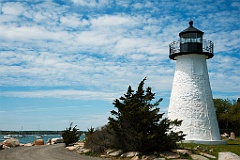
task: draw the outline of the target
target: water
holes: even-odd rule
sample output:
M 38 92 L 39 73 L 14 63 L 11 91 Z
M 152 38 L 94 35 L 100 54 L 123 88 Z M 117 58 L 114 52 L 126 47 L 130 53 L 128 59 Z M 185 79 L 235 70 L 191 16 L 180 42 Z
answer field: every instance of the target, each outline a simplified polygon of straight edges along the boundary
M 17 138 L 19 141 L 19 143 L 25 144 L 33 142 L 37 139 L 39 138 L 36 138 L 36 135 L 25 135 L 27 136 Z M 48 139 L 57 138 L 61 138 L 61 135 L 42 135 L 42 138 L 44 141 L 45 144 L 48 140 Z M 0 142 L 4 141 L 6 139 L 2 138 L 5 136 L 4 135 L 0 135 Z M 80 136 L 79 140 L 82 140 L 86 137 L 83 135 L 81 136 Z

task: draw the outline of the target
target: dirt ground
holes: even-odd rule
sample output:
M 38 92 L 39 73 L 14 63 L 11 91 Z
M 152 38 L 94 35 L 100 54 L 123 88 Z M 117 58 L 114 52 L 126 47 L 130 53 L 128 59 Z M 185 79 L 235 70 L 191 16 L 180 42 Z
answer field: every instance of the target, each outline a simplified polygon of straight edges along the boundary
M 87 156 L 81 155 L 78 153 L 74 151 L 69 151 L 64 148 L 64 144 L 58 144 L 56 145 L 45 145 L 41 146 L 23 147 L 19 147 L 2 150 L 0 152 L 0 160 L 103 160 L 100 158 Z

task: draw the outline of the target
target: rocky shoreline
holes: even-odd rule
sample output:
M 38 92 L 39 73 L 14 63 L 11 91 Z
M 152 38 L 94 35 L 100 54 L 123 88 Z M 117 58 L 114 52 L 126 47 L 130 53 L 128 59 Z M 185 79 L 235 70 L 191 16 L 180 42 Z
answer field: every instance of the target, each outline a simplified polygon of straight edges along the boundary
M 59 143 L 63 143 L 63 139 L 61 138 L 54 138 L 50 139 L 45 143 L 47 144 L 44 144 L 44 140 L 42 139 L 38 139 L 30 143 L 26 143 L 26 144 L 19 143 L 19 140 L 15 138 L 10 138 L 8 139 L 7 139 L 0 143 L 0 150 L 7 149 L 15 147 L 23 146 L 24 147 L 29 147 L 37 145 L 50 145 Z
M 108 149 L 105 153 L 99 156 L 100 158 L 107 159 L 113 159 L 144 160 L 161 160 L 172 159 L 185 160 L 189 159 L 198 160 L 207 160 L 216 159 L 217 157 L 214 156 L 207 153 L 201 152 L 197 153 L 199 154 L 194 153 L 193 154 L 191 150 L 185 149 L 177 149 L 170 151 L 172 152 L 155 153 L 152 155 L 145 155 L 139 152 L 135 151 L 129 152 L 125 152 L 125 153 L 121 150 Z M 33 142 L 25 144 L 23 144 L 19 143 L 18 139 L 14 138 L 10 138 L 0 143 L 0 150 L 18 147 L 27 147 L 45 145 L 52 145 L 59 143 L 63 143 L 63 139 L 59 138 L 55 138 L 49 139 L 44 145 L 44 143 L 43 139 L 38 139 Z M 80 154 L 85 155 L 92 152 L 91 151 L 90 149 L 84 148 L 84 142 L 80 141 L 76 143 L 75 143 L 71 146 L 65 147 L 66 149 L 67 150 L 76 152 Z M 229 152 L 219 152 L 218 154 L 218 160 L 240 160 L 239 156 L 233 153 Z
M 115 159 L 134 160 L 165 160 L 169 159 L 178 160 L 186 160 L 190 159 L 197 160 L 206 160 L 217 159 L 217 157 L 214 156 L 210 154 L 202 152 L 196 153 L 198 154 L 194 153 L 189 149 L 173 149 L 172 151 L 159 153 L 155 153 L 152 155 L 145 155 L 141 153 L 136 151 L 128 152 L 124 152 L 121 150 L 108 149 L 104 154 L 100 155 L 101 158 L 111 159 Z M 71 151 L 76 151 L 77 153 L 84 154 L 91 152 L 91 150 L 86 148 L 84 148 L 84 142 L 78 142 L 73 145 L 74 146 L 69 146 L 65 148 Z M 240 156 L 237 155 L 231 152 L 220 152 L 219 151 L 218 156 L 218 160 L 240 160 Z

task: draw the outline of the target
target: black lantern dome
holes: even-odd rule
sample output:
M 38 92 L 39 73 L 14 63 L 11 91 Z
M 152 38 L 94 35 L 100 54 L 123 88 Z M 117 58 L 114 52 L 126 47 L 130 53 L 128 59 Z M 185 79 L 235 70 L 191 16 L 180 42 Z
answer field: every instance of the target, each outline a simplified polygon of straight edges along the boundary
M 189 27 L 179 33 L 180 41 L 177 41 L 173 42 L 169 45 L 170 49 L 170 53 L 169 58 L 175 60 L 176 60 L 176 56 L 184 55 L 189 54 L 197 54 L 206 55 L 208 59 L 213 57 L 213 42 L 209 40 L 208 41 L 203 39 L 203 34 L 205 33 L 201 31 L 194 27 L 193 26 L 193 21 L 190 21 L 189 23 Z

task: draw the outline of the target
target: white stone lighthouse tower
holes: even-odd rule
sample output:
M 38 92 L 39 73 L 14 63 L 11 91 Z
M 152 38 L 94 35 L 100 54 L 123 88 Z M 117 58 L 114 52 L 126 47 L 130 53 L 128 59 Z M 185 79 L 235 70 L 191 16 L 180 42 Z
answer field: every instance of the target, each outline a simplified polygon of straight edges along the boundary
M 176 60 L 176 67 L 175 71 L 169 108 L 168 113 L 168 118 L 173 120 L 175 119 L 182 120 L 182 124 L 179 130 L 183 131 L 184 135 L 186 133 L 185 142 L 195 143 L 210 144 L 224 144 L 225 142 L 220 139 L 219 129 L 214 106 L 213 101 L 212 93 L 210 85 L 207 67 L 206 60 L 213 57 L 213 41 L 208 41 L 203 39 L 203 32 L 193 27 L 193 21 L 189 21 L 190 26 L 186 29 L 179 33 L 180 41 L 176 41 L 170 44 L 170 59 Z

